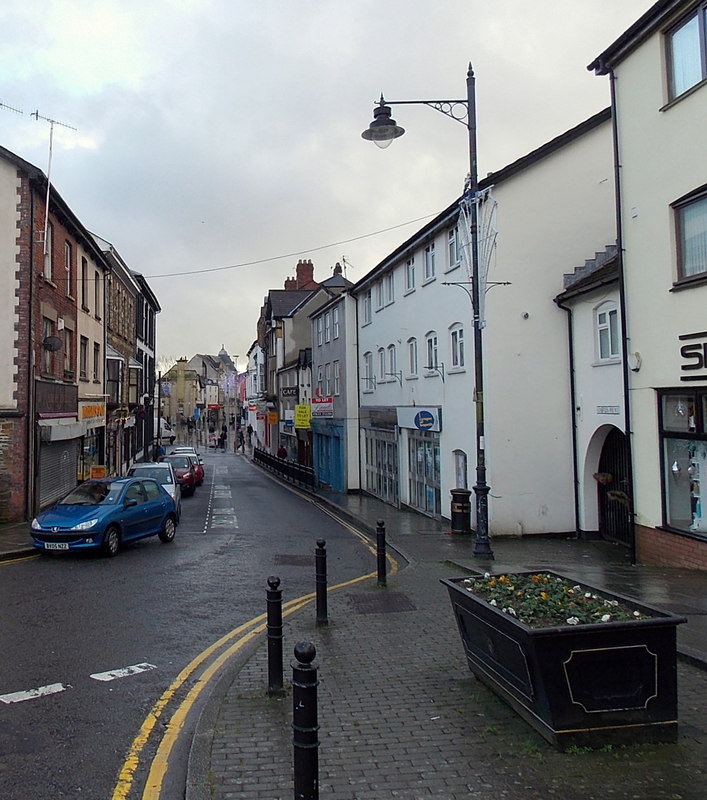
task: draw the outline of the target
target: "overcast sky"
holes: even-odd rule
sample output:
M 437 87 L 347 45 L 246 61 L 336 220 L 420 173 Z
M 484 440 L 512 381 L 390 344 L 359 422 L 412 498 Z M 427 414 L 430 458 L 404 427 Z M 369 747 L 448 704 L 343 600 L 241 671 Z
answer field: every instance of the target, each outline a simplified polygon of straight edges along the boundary
M 131 268 L 146 276 L 163 309 L 158 319 L 157 355 L 180 357 L 227 348 L 243 368 L 264 296 L 294 273 L 298 258 L 312 258 L 317 280 L 329 278 L 335 262 L 345 259 L 347 277 L 355 282 L 461 193 L 468 168 L 467 136 L 463 126 L 424 106 L 393 106 L 393 116 L 407 133 L 384 151 L 361 139 L 381 91 L 389 100 L 464 99 L 467 67 L 471 60 L 476 74 L 479 176 L 499 169 L 609 105 L 609 82 L 585 68 L 652 4 L 652 0 L 199 0 L 3 0 L 0 10 L 0 103 L 25 111 L 22 116 L 0 107 L 0 144 L 47 172 L 50 124 L 29 116 L 34 111 L 75 129 L 55 125 L 51 182 L 88 229 L 111 241 Z

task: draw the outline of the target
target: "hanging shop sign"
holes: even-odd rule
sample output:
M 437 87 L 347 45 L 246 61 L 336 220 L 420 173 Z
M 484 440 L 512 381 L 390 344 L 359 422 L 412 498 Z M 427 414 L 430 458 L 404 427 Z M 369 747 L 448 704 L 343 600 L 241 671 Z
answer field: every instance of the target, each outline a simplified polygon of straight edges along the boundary
M 397 407 L 397 423 L 399 427 L 434 432 L 440 432 L 442 429 L 441 408 L 437 407 Z

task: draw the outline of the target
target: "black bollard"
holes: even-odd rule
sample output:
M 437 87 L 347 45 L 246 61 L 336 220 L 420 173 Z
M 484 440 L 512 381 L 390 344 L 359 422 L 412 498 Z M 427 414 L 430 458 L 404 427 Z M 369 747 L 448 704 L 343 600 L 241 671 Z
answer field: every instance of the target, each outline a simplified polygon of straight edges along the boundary
M 295 660 L 291 663 L 293 674 L 293 724 L 294 766 L 294 800 L 318 800 L 319 795 L 318 788 L 318 729 L 317 688 L 318 684 L 317 665 L 313 663 L 316 656 L 315 646 L 309 642 L 300 642 L 294 647 Z
M 282 616 L 282 593 L 280 589 L 280 579 L 274 575 L 267 579 L 268 586 L 267 595 L 267 641 L 268 663 L 268 695 L 279 695 L 283 693 L 283 639 Z
M 386 572 L 386 551 L 385 528 L 385 522 L 380 518 L 377 522 L 376 531 L 377 557 L 377 580 L 378 586 L 384 587 L 387 585 Z
M 318 539 L 315 554 L 316 582 L 316 626 L 322 626 L 328 625 L 327 596 L 327 573 L 325 540 Z

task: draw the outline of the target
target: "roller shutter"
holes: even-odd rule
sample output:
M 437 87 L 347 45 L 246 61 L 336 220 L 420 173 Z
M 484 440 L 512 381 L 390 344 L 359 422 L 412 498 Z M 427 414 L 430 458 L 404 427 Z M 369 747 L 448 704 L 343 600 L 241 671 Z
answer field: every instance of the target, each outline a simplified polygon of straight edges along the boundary
M 39 478 L 39 489 L 40 507 L 44 508 L 69 491 L 77 484 L 78 450 L 78 439 L 66 440 L 41 444 L 40 451 Z

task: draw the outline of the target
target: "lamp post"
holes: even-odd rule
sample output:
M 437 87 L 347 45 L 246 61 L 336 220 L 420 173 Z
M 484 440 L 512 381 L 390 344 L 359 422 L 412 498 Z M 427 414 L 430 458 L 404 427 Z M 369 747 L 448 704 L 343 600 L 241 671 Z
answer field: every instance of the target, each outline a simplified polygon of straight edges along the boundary
M 465 191 L 465 199 L 471 200 L 471 254 L 475 391 L 474 398 L 476 409 L 476 482 L 474 486 L 476 513 L 476 534 L 473 554 L 478 557 L 492 559 L 493 553 L 490 545 L 488 529 L 488 496 L 490 489 L 486 480 L 484 392 L 483 348 L 483 328 L 485 323 L 481 315 L 481 300 L 483 289 L 481 282 L 478 247 L 478 184 L 476 127 L 475 78 L 472 65 L 469 64 L 466 81 L 467 87 L 467 99 L 441 100 L 386 101 L 382 95 L 374 111 L 374 118 L 369 127 L 362 134 L 362 138 L 373 142 L 383 149 L 406 132 L 391 118 L 390 105 L 425 105 L 464 125 L 468 132 L 469 166 L 469 177 Z

